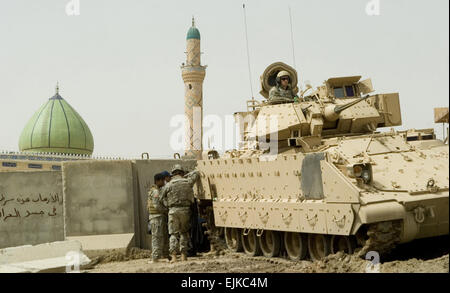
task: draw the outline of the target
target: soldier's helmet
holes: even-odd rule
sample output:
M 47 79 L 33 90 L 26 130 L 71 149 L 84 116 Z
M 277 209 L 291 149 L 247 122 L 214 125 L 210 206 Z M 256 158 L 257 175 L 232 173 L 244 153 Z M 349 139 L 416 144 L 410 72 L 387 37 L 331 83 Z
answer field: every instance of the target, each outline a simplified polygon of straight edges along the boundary
M 175 164 L 172 168 L 171 172 L 172 176 L 175 171 L 179 171 L 184 172 L 184 171 L 180 164 Z
M 289 78 L 289 82 L 291 81 L 291 77 L 289 73 L 290 72 L 288 72 L 284 70 L 280 71 L 277 75 L 276 80 L 279 85 L 281 81 L 282 76 L 283 77 L 287 77 L 286 76 Z

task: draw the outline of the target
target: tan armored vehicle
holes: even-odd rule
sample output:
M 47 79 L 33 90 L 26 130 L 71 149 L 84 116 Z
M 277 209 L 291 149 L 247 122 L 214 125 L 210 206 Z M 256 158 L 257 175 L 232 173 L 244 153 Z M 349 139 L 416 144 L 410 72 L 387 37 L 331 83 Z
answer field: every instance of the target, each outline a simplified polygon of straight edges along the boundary
M 267 99 L 270 88 L 275 85 L 275 76 L 282 70 L 288 71 L 292 78 L 292 88 L 299 96 L 298 102 L 276 103 L 248 101 L 248 111 L 234 114 L 240 126 L 243 143 L 239 150 L 228 151 L 221 158 L 216 151 L 205 152 L 197 167 L 201 174 L 201 181 L 197 186 L 197 197 L 202 211 L 208 215 L 212 227 L 223 227 L 227 246 L 234 251 L 244 250 L 248 255 L 274 257 L 284 249 L 291 260 L 299 260 L 310 256 L 313 261 L 340 250 L 349 253 L 357 252 L 362 256 L 371 251 L 386 253 L 398 244 L 421 238 L 449 234 L 449 147 L 435 137 L 434 129 L 378 132 L 378 128 L 398 126 L 402 123 L 398 93 L 373 94 L 371 79 L 361 81 L 361 76 L 352 76 L 331 78 L 315 89 L 308 86 L 303 92 L 297 88 L 297 72 L 284 63 L 274 63 L 267 68 L 261 77 L 262 95 Z

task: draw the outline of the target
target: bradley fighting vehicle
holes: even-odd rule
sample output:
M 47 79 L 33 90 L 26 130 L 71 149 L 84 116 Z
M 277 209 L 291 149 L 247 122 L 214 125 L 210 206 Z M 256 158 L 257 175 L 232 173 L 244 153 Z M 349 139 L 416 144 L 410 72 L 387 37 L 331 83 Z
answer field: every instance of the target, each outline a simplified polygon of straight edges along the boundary
M 197 168 L 200 172 L 200 181 L 196 187 L 200 210 L 209 221 L 210 230 L 223 231 L 227 248 L 254 256 L 263 254 L 268 257 L 275 257 L 284 249 L 290 259 L 299 260 L 309 256 L 314 260 L 339 251 L 364 255 L 371 250 L 381 254 L 390 251 L 396 244 L 449 233 L 449 146 L 436 139 L 433 129 L 378 132 L 377 128 L 401 126 L 401 114 L 398 93 L 373 94 L 371 79 L 361 81 L 359 76 L 330 78 L 314 90 L 311 86 L 299 92 L 297 85 L 297 72 L 285 63 L 274 63 L 267 68 L 261 77 L 262 95 L 267 99 L 270 88 L 274 86 L 277 73 L 283 70 L 290 72 L 293 91 L 298 92 L 300 99 L 295 102 L 274 104 L 252 100 L 247 102 L 248 112 L 235 113 L 236 120 L 240 126 L 243 143 L 238 150 L 228 151 L 220 157 L 216 151 L 205 151 L 202 160 L 197 161 Z

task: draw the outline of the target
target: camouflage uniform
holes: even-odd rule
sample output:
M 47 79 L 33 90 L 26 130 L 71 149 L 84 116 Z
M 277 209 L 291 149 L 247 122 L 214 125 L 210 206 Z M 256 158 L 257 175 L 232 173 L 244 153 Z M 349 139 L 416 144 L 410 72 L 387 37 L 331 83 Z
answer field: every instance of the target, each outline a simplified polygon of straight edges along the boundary
M 152 237 L 152 258 L 155 259 L 163 258 L 168 256 L 168 215 L 167 217 L 168 210 L 158 199 L 162 188 L 159 188 L 155 185 L 153 185 L 150 190 L 148 194 L 147 208 L 148 208 Z
M 191 206 L 194 201 L 193 186 L 200 175 L 198 171 L 194 171 L 184 176 L 176 175 L 172 177 L 171 181 L 166 185 L 161 193 L 160 201 L 167 205 L 169 212 L 168 216 L 169 220 L 168 222 L 170 238 L 169 245 L 169 250 L 170 254 L 180 252 L 183 254 L 187 254 L 190 239 L 189 232 L 191 224 Z
M 285 102 L 294 102 L 296 97 L 297 97 L 294 93 L 292 89 L 291 80 L 290 74 L 286 71 L 281 71 L 277 74 L 276 81 L 276 86 L 273 87 L 269 92 L 269 98 L 268 100 L 269 104 L 275 104 Z M 281 85 L 281 80 L 284 76 L 285 77 L 289 78 L 289 82 L 285 90 Z
M 269 103 L 288 102 L 294 102 L 294 98 L 295 94 L 294 94 L 290 84 L 287 87 L 287 89 L 283 89 L 278 83 L 276 86 L 272 87 L 270 91 L 269 92 Z

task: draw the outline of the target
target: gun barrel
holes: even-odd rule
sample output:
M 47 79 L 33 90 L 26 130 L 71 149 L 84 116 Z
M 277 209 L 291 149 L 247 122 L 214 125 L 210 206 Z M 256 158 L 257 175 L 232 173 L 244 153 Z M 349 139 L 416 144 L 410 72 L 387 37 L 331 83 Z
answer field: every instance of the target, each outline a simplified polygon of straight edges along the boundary
M 351 102 L 343 105 L 339 105 L 334 108 L 334 112 L 337 114 L 338 114 L 347 109 L 365 100 L 371 96 L 368 95 L 362 98 Z

